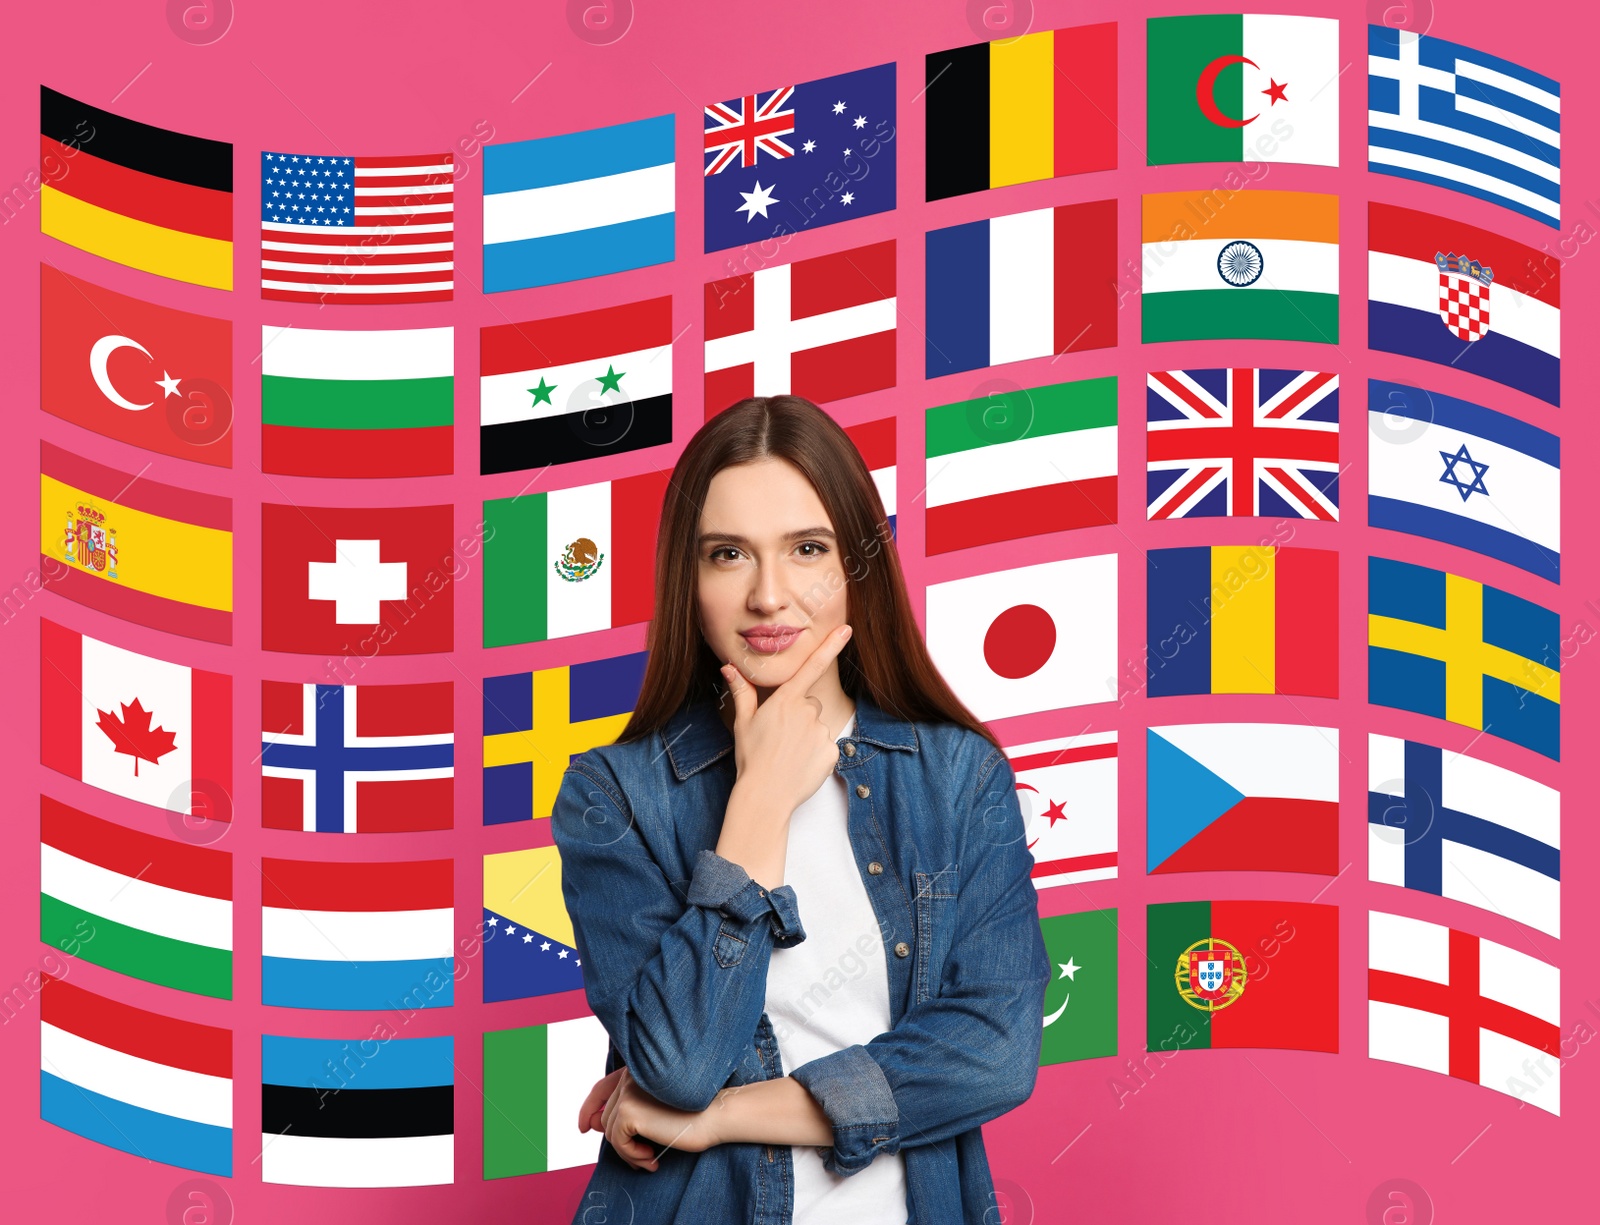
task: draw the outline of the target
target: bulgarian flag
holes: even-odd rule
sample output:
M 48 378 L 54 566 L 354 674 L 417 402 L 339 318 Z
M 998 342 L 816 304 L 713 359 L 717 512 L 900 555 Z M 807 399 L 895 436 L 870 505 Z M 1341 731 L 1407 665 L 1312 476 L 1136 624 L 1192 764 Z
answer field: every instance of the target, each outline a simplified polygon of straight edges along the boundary
M 1302 340 L 1332 344 L 1338 341 L 1338 197 L 1326 193 L 1216 189 L 1203 191 L 1162 193 L 1143 196 L 1142 245 L 1143 281 L 1142 338 L 1144 342 L 1230 338 Z

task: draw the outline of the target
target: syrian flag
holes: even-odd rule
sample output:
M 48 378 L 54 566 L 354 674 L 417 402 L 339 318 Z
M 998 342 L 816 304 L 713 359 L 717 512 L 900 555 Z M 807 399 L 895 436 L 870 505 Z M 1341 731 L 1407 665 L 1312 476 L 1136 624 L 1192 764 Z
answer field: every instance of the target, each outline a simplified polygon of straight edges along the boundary
M 578 1112 L 594 1083 L 605 1075 L 611 1040 L 598 1018 L 590 1015 L 548 1024 L 485 1032 L 483 1042 L 483 1087 L 484 1179 L 494 1179 L 592 1165 L 599 1160 L 601 1137 L 594 1132 L 578 1132 Z
M 1560 794 L 1556 789 L 1485 761 L 1423 743 L 1369 734 L 1368 842 L 1370 880 L 1434 894 L 1488 910 L 1559 937 L 1561 890 Z
M 705 412 L 707 419 L 744 398 L 791 393 L 820 404 L 896 385 L 896 242 L 888 241 L 762 269 L 705 284 Z
M 1449 927 L 1378 911 L 1369 911 L 1369 1057 L 1411 1066 L 1475 1083 L 1560 1115 L 1560 969 L 1517 950 Z
M 264 503 L 262 507 L 262 645 L 265 650 L 336 656 L 444 652 L 453 648 L 453 593 L 452 505 L 374 508 L 330 508 Z
M 926 639 L 931 657 L 959 697 L 983 721 L 1115 699 L 1116 659 L 1117 556 L 1107 554 L 1032 565 L 928 585 L 926 597 Z
M 141 832 L 91 815 L 46 796 L 40 796 L 41 869 L 40 937 L 47 944 L 66 949 L 86 922 L 95 938 L 79 942 L 77 956 L 108 969 L 169 987 L 223 999 L 232 999 L 233 895 L 231 881 L 232 853 Z
M 231 820 L 231 677 L 137 654 L 41 618 L 41 764 L 112 794 L 170 811 L 213 820 Z
M 232 1176 L 232 1031 L 155 1013 L 98 995 L 55 975 L 40 974 L 40 1111 L 43 1121 L 98 1143 L 144 1159 L 220 1176 Z
M 659 298 L 535 321 L 486 327 L 481 330 L 481 385 L 480 472 L 492 474 L 615 455 L 672 441 L 672 324 L 670 295 Z
M 41 262 L 40 334 L 41 407 L 47 412 L 105 436 L 156 452 L 219 467 L 232 467 L 232 322 L 162 306 L 108 290 Z
M 269 1005 L 321 1009 L 364 1009 L 444 1007 L 453 1004 L 453 861 L 448 859 L 405 862 L 317 862 L 268 858 L 262 860 L 262 1002 Z
M 1018 799 L 1034 864 L 1030 875 L 1036 890 L 1093 880 L 1111 879 L 1117 876 L 1117 733 L 1111 732 L 1064 737 L 1005 747 L 1015 774 Z
M 451 1184 L 454 1180 L 455 1121 L 454 1116 L 455 1048 L 452 1036 L 344 1040 L 262 1035 L 262 1123 L 261 1176 L 263 1183 L 326 1187 L 401 1187 Z
M 543 641 L 649 620 L 653 613 L 656 541 L 670 469 L 561 490 L 486 501 L 484 505 L 484 646 Z

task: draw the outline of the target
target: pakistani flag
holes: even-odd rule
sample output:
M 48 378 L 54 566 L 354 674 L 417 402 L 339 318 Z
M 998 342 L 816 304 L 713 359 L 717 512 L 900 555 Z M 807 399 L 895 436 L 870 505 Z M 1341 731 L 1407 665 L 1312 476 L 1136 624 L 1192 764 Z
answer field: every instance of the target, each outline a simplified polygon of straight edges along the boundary
M 1235 161 L 1291 162 L 1337 167 L 1339 86 L 1338 21 L 1328 18 L 1255 14 L 1219 14 L 1148 19 L 1147 28 L 1147 164 Z
M 1117 910 L 1113 908 L 1053 916 L 1040 920 L 1052 971 L 1045 998 L 1040 1066 L 1117 1055 Z

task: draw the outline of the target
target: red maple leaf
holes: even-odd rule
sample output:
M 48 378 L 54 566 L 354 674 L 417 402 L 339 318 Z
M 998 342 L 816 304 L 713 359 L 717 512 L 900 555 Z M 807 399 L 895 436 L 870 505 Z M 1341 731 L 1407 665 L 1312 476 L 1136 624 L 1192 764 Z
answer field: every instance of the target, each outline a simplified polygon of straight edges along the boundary
M 140 758 L 159 765 L 159 758 L 175 749 L 175 734 L 160 727 L 151 728 L 151 713 L 143 708 L 137 696 L 131 704 L 123 703 L 121 717 L 97 709 L 97 726 L 114 744 L 114 752 L 133 756 L 137 778 Z

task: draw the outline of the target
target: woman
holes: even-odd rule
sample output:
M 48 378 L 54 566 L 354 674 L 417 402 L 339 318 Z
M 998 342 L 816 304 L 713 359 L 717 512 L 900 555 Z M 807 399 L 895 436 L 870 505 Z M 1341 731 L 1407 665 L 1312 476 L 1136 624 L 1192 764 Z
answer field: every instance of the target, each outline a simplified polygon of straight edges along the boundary
M 575 1222 L 941 1225 L 997 1219 L 980 1126 L 1028 1099 L 1036 1079 L 1048 968 L 1013 770 L 998 743 L 939 677 L 916 625 L 876 486 L 848 435 L 813 403 L 788 395 L 744 400 L 704 424 L 678 460 L 662 511 L 648 661 L 637 706 L 617 742 L 573 757 L 554 804 L 552 825 L 589 1004 L 612 1039 L 606 1072 L 580 1109 L 579 1128 L 603 1130 L 605 1141 Z

